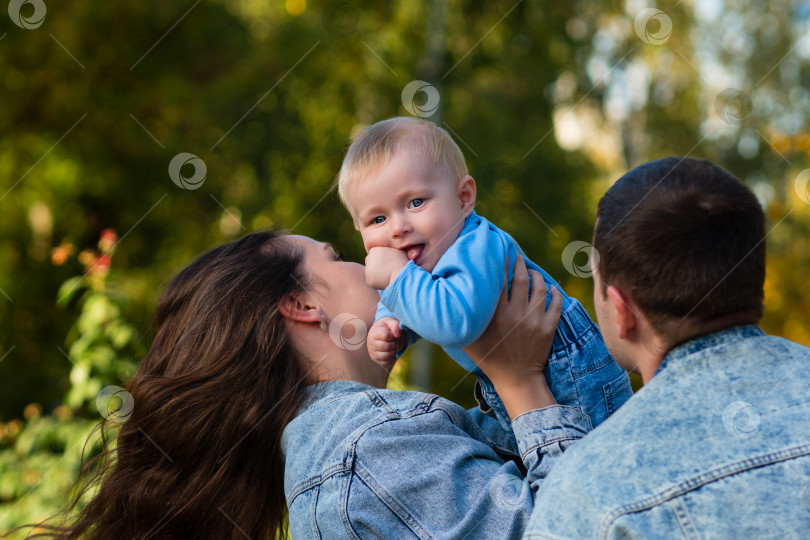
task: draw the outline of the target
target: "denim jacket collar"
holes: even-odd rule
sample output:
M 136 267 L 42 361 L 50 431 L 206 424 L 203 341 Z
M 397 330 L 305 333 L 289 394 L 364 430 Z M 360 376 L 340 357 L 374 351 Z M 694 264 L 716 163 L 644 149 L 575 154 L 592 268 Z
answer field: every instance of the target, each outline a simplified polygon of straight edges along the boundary
M 678 345 L 667 354 L 654 375 L 657 375 L 665 369 L 668 364 L 675 362 L 707 348 L 726 345 L 736 342 L 749 337 L 760 336 L 766 335 L 764 331 L 757 326 L 752 324 L 728 328 L 712 333 L 700 336 Z
M 331 380 L 310 385 L 305 390 L 307 400 L 299 412 L 299 414 L 315 406 L 338 399 L 343 396 L 357 392 L 375 388 L 364 383 L 351 380 Z

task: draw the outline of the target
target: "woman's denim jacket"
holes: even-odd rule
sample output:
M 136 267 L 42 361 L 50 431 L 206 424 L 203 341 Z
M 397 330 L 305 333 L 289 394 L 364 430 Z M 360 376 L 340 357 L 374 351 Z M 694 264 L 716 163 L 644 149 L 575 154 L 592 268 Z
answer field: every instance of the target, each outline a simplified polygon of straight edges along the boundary
M 496 420 L 477 409 L 467 411 L 452 402 L 431 394 L 380 389 L 350 381 L 333 381 L 310 386 L 310 400 L 286 429 L 282 440 L 285 457 L 285 491 L 290 517 L 290 531 L 295 539 L 324 538 L 458 539 L 520 537 L 529 519 L 538 486 L 563 451 L 591 429 L 591 420 L 576 408 L 558 405 L 525 413 L 514 420 L 509 434 Z M 517 450 L 510 442 L 517 439 Z
M 768 336 L 756 326 L 741 326 L 693 340 L 672 349 L 651 381 L 604 423 L 574 447 L 562 459 L 541 486 L 525 539 L 644 539 L 657 538 L 710 539 L 810 539 L 810 349 L 784 339 Z

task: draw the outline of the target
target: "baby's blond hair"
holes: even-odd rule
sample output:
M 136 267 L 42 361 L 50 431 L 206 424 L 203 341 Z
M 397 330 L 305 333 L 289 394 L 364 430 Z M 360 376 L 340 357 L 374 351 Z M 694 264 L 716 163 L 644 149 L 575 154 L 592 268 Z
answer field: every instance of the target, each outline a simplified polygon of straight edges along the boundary
M 348 199 L 348 188 L 388 164 L 392 158 L 400 152 L 408 152 L 415 157 L 419 157 L 429 160 L 430 165 L 443 167 L 458 181 L 467 175 L 468 171 L 463 154 L 458 146 L 445 130 L 428 121 L 409 117 L 394 117 L 374 124 L 363 129 L 350 145 L 336 180 L 340 199 L 355 219 L 355 215 Z

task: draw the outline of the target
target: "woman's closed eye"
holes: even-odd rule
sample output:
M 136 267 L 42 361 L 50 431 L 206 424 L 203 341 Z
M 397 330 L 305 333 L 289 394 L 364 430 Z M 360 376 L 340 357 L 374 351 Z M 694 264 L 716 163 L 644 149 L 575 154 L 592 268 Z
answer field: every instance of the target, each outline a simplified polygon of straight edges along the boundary
M 409 203 L 408 207 L 411 208 L 417 208 L 423 205 L 424 203 L 424 199 L 414 199 Z

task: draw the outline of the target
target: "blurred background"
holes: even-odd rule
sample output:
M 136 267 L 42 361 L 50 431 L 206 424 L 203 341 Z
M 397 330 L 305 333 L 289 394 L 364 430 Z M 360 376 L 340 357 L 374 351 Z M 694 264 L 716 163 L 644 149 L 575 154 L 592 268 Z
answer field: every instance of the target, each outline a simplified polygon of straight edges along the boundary
M 711 159 L 744 180 L 760 198 L 769 219 L 765 330 L 810 346 L 810 168 L 810 63 L 810 2 L 735 0 L 630 1 L 471 1 L 177 0 L 172 2 L 11 0 L 0 18 L 0 536 L 11 527 L 47 517 L 64 506 L 87 437 L 104 412 L 102 388 L 124 384 L 149 346 L 153 306 L 167 280 L 202 250 L 270 225 L 334 243 L 351 260 L 363 262 L 362 242 L 330 187 L 352 134 L 368 124 L 395 115 L 420 116 L 447 128 L 464 152 L 478 187 L 478 212 L 512 234 L 530 256 L 593 312 L 588 250 L 597 200 L 623 172 L 648 160 L 674 155 Z M 391 386 L 428 390 L 473 407 L 472 380 L 434 347 L 423 343 L 398 364 Z M 677 286 L 677 276 L 660 276 Z

